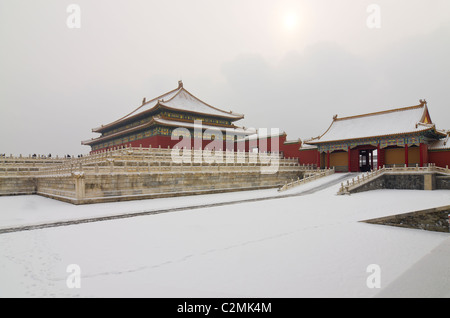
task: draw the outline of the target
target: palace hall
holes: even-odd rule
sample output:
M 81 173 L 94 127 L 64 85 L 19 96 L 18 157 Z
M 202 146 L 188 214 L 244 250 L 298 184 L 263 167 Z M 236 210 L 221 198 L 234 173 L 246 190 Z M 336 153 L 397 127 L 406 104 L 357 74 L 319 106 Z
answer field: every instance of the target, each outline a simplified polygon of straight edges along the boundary
M 386 166 L 401 165 L 422 167 L 430 163 L 448 164 L 450 151 L 445 145 L 449 135 L 446 131 L 437 129 L 431 118 L 426 101 L 422 99 L 418 105 L 359 115 L 339 118 L 336 114 L 330 126 L 321 136 L 305 141 L 305 145 L 300 150 L 300 158 L 304 158 L 307 163 L 315 164 L 323 168 L 335 167 L 336 171 L 345 172 L 363 172 Z

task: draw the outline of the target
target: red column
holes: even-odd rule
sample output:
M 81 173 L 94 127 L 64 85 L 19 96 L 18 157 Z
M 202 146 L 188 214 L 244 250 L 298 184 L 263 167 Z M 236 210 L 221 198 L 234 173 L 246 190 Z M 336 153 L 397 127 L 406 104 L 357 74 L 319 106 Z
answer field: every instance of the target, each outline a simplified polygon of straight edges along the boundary
M 374 162 L 373 157 L 373 150 L 370 151 L 371 163 L 371 170 L 375 169 L 374 168 L 373 160 Z
M 321 167 L 320 158 L 321 160 L 321 154 L 319 150 L 317 153 L 317 169 L 320 169 Z
M 381 159 L 380 161 L 381 157 L 380 155 L 381 151 L 381 147 L 379 143 L 377 146 L 377 169 L 380 169 L 381 167 Z
M 368 167 L 370 164 L 370 153 L 368 149 L 366 152 L 365 161 L 365 163 Z
M 328 149 L 327 154 L 327 169 L 330 169 L 330 152 Z
M 419 147 L 420 163 L 420 167 L 423 167 L 424 165 L 424 159 L 423 148 L 424 148 L 422 143 L 420 143 Z
M 409 164 L 408 150 L 408 146 L 406 143 L 405 148 L 405 164 L 407 168 Z
M 428 146 L 427 144 L 423 144 L 423 150 L 424 162 L 424 166 L 427 166 L 429 163 L 429 159 Z
M 348 148 L 348 172 L 352 172 L 351 169 L 351 150 L 349 146 Z

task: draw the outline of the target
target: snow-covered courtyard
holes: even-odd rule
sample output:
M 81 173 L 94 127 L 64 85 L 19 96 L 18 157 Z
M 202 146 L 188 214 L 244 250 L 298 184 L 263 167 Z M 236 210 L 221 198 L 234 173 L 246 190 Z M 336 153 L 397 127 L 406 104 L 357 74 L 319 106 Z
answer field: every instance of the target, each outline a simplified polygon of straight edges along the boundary
M 0 197 L 0 229 L 27 225 L 147 211 L 267 197 L 298 193 L 303 195 L 267 200 L 232 204 L 220 206 L 182 210 L 175 212 L 0 234 L 0 297 L 362 297 L 416 295 L 450 297 L 450 274 L 448 270 L 443 274 L 432 267 L 449 268 L 449 234 L 368 224 L 358 221 L 384 216 L 403 213 L 450 204 L 450 192 L 446 190 L 430 191 L 382 190 L 344 196 L 336 195 L 340 184 L 322 188 L 318 187 L 343 176 L 336 174 L 279 194 L 276 189 L 197 196 L 77 206 L 37 196 Z M 81 272 L 79 288 L 69 288 L 67 268 L 72 264 L 78 265 Z M 370 264 L 379 265 L 381 288 L 369 288 L 367 281 L 371 273 L 366 270 Z M 441 282 L 414 292 L 415 285 L 422 280 Z

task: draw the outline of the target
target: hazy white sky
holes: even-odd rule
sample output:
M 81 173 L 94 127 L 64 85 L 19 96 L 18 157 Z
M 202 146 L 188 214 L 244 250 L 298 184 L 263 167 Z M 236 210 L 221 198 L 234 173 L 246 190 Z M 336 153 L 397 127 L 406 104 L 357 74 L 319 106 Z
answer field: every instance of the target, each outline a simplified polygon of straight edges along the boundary
M 237 124 L 253 127 L 280 128 L 288 133 L 288 139 L 307 138 L 321 134 L 327 129 L 334 114 L 344 116 L 418 104 L 419 98 L 427 99 L 432 118 L 441 129 L 450 129 L 450 114 L 448 110 L 450 97 L 450 1 L 446 0 L 369 0 L 309 0 L 297 1 L 251 0 L 185 0 L 143 1 L 101 0 L 77 1 L 47 0 L 0 0 L 0 153 L 26 154 L 35 153 L 72 154 L 87 153 L 90 149 L 79 142 L 96 136 L 90 129 L 112 121 L 138 107 L 143 97 L 152 98 L 175 88 L 180 78 L 191 93 L 217 107 L 245 114 L 245 119 Z M 74 2 L 81 8 L 81 29 L 70 29 L 67 25 L 67 7 Z M 377 4 L 381 10 L 381 28 L 369 29 L 366 22 L 371 13 L 366 11 L 370 4 Z

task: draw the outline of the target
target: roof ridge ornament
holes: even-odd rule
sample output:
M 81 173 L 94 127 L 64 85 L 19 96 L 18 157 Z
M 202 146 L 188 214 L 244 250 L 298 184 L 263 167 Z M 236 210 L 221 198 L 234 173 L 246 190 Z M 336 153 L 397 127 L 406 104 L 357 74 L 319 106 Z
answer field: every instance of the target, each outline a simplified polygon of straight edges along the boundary
M 419 100 L 420 104 L 421 105 L 427 105 L 427 103 L 426 99 L 421 99 Z
M 183 84 L 182 80 L 179 80 L 178 83 L 178 89 L 183 88 Z

